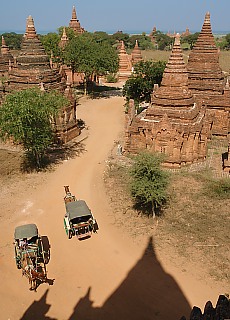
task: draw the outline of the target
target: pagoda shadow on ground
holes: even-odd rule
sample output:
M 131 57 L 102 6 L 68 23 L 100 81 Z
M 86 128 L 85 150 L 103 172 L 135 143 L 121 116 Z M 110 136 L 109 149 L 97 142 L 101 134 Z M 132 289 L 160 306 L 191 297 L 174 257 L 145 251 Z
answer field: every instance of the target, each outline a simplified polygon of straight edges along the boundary
M 165 272 L 157 258 L 155 252 L 152 242 L 151 237 L 147 246 L 141 258 L 129 273 L 123 282 L 107 299 L 101 307 L 93 307 L 93 302 L 90 298 L 91 287 L 85 295 L 77 304 L 69 320 L 81 319 L 94 320 L 118 320 L 125 320 L 130 319 L 135 320 L 151 320 L 155 319 L 168 320 L 178 320 L 183 316 L 188 317 L 191 311 L 191 308 L 183 293 L 176 282 L 171 275 Z

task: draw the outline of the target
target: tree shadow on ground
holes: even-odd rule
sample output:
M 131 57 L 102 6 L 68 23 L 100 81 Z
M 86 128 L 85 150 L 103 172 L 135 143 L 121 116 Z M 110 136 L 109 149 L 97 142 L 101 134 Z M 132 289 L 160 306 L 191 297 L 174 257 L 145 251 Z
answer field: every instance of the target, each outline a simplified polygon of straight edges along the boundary
M 80 142 L 76 141 L 72 141 L 64 145 L 57 145 L 51 149 L 49 150 L 48 157 L 48 161 L 49 165 L 56 164 L 58 164 L 63 161 L 72 158 L 78 157 L 86 151 L 85 146 L 85 145 L 82 141 Z
M 129 273 L 121 285 L 112 293 L 101 307 L 93 307 L 93 302 L 90 298 L 90 294 L 91 288 L 89 288 L 85 296 L 77 304 L 69 320 L 81 319 L 94 320 L 125 320 L 129 319 L 136 320 L 151 320 L 155 319 L 166 320 L 179 320 L 183 316 L 188 317 L 191 311 L 191 308 L 183 293 L 172 276 L 166 273 L 162 267 L 156 256 L 152 241 L 150 237 L 148 245 L 141 258 Z
M 74 140 L 64 144 L 56 144 L 49 148 L 46 153 L 39 168 L 35 165 L 34 160 L 32 160 L 26 157 L 26 154 L 23 158 L 23 162 L 22 160 L 20 171 L 25 173 L 30 173 L 34 171 L 43 171 L 47 170 L 52 169 L 53 166 L 57 165 L 66 160 L 77 157 L 84 153 L 86 151 L 85 148 L 85 144 L 81 141 L 74 141 Z
M 122 91 L 120 89 L 112 88 L 113 89 L 109 91 L 95 92 L 91 92 L 89 95 L 90 98 L 93 99 L 107 98 L 116 97 L 122 97 Z
M 93 82 L 91 82 L 87 87 L 87 96 L 92 99 L 107 98 L 113 97 L 116 96 L 122 96 L 122 89 L 119 87 L 103 85 L 96 84 Z M 78 93 L 84 94 L 84 85 L 78 85 L 80 86 L 76 86 L 75 88 Z
M 46 290 L 46 291 L 39 301 L 34 301 L 20 319 L 21 320 L 57 320 L 53 318 L 51 318 L 46 316 L 46 314 L 49 310 L 51 306 L 51 305 L 46 303 L 48 292 L 50 290 Z

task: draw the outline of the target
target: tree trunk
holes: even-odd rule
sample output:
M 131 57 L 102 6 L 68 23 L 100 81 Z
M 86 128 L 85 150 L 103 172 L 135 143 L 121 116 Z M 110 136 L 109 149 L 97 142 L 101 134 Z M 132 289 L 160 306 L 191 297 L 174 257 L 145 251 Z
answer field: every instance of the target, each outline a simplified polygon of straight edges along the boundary
M 155 205 L 153 200 L 152 202 L 152 211 L 153 219 L 154 221 L 156 216 L 155 209 Z
M 84 79 L 84 94 L 86 97 L 87 93 L 87 82 L 85 78 Z

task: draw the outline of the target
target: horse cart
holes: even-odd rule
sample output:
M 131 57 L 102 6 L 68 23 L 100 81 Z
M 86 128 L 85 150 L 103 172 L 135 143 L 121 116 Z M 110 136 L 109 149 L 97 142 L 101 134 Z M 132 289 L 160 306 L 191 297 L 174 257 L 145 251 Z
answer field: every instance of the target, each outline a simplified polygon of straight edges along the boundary
M 25 225 L 18 226 L 15 228 L 14 237 L 15 259 L 17 268 L 22 270 L 22 274 L 28 278 L 30 286 L 30 290 L 36 290 L 39 283 L 46 282 L 47 278 L 46 264 L 49 262 L 49 256 L 50 254 L 49 249 L 49 245 L 47 248 L 47 240 L 46 243 L 46 251 L 44 248 L 44 238 L 48 237 L 42 237 L 39 235 L 37 226 L 34 224 L 27 224 Z
M 71 194 L 70 189 L 69 191 L 69 186 L 64 186 L 66 194 L 64 198 L 66 213 L 64 217 L 64 227 L 69 240 L 75 235 L 79 240 L 84 239 L 91 237 L 92 233 L 96 233 L 99 228 L 96 220 L 93 215 L 91 211 L 84 200 L 77 200 L 75 196 Z

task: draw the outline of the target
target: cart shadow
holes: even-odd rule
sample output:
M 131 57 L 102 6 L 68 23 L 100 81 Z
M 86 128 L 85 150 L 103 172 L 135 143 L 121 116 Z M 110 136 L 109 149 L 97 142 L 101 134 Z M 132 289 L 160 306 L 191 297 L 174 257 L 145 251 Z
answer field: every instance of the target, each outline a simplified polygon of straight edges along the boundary
M 42 296 L 40 300 L 36 301 L 33 302 L 20 319 L 21 320 L 32 320 L 30 319 L 37 320 L 57 320 L 57 319 L 46 316 L 46 314 L 49 310 L 51 306 L 51 305 L 46 302 L 48 293 L 49 290 L 47 289 L 43 296 Z
M 36 292 L 39 286 L 43 284 L 48 284 L 50 286 L 54 285 L 54 283 L 55 279 L 48 278 L 44 280 L 37 279 L 36 282 L 36 286 L 34 290 Z

